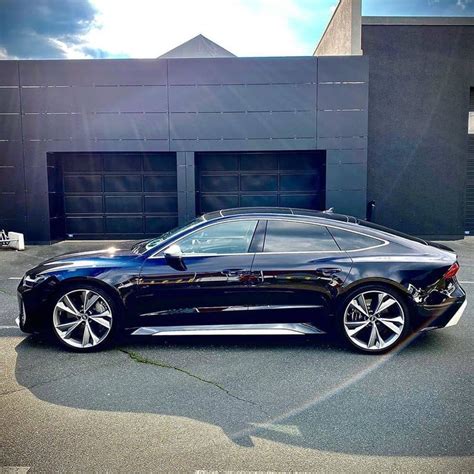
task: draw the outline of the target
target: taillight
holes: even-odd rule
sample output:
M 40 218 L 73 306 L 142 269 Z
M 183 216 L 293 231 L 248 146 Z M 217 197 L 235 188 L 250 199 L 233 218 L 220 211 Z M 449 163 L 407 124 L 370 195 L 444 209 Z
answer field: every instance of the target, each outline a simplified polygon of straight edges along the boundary
M 446 279 L 450 279 L 454 277 L 457 273 L 460 267 L 457 261 L 455 263 L 451 265 L 447 272 L 444 274 L 444 278 Z

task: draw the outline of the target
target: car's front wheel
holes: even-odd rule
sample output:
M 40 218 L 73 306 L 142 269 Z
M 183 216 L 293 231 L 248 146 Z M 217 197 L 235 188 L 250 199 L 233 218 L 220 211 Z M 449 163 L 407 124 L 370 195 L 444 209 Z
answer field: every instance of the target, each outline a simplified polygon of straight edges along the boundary
M 374 286 L 366 286 L 351 293 L 343 302 L 340 315 L 342 324 L 341 331 L 344 338 L 351 346 L 363 352 L 376 353 L 387 352 L 401 342 L 410 332 L 409 310 L 402 297 L 395 291 L 389 288 Z
M 52 314 L 52 330 L 60 344 L 69 349 L 82 352 L 87 352 L 100 349 L 110 343 L 115 333 L 118 321 L 116 307 L 111 297 L 101 288 L 86 284 L 82 284 L 66 288 L 59 294 L 54 306 Z

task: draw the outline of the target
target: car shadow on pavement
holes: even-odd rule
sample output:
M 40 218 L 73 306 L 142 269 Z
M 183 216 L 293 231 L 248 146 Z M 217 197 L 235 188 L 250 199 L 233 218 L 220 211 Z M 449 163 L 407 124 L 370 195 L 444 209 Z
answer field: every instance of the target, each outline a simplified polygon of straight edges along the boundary
M 251 448 L 253 436 L 286 444 L 326 451 L 379 456 L 461 456 L 473 453 L 469 441 L 469 425 L 462 407 L 469 404 L 468 395 L 457 391 L 450 400 L 438 393 L 447 383 L 454 384 L 448 377 L 444 382 L 440 364 L 444 351 L 455 351 L 456 339 L 453 334 L 430 333 L 421 335 L 399 351 L 385 356 L 373 356 L 355 353 L 340 347 L 327 336 L 303 338 L 287 337 L 215 337 L 124 340 L 119 346 L 103 352 L 82 354 L 65 351 L 38 337 L 28 337 L 17 345 L 16 381 L 38 398 L 53 404 L 87 410 L 145 413 L 188 418 L 220 427 L 233 442 Z

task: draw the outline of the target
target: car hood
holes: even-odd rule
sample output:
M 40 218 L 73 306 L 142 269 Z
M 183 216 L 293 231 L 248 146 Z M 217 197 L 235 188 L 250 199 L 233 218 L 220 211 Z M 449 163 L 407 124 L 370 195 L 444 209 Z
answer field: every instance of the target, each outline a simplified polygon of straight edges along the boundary
M 28 275 L 47 273 L 54 271 L 65 270 L 72 270 L 87 267 L 116 267 L 125 265 L 140 257 L 129 249 L 119 249 L 111 247 L 106 249 L 90 251 L 69 253 L 51 258 L 41 263 L 27 273 Z

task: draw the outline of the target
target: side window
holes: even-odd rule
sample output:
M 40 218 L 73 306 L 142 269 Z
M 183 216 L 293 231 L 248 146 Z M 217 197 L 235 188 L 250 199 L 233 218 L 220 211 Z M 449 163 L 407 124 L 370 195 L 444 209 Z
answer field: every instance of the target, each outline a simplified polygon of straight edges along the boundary
M 338 251 L 339 249 L 331 235 L 324 226 L 287 221 L 269 220 L 267 226 L 264 248 L 264 252 L 301 252 L 324 251 Z
M 330 227 L 330 231 L 340 248 L 347 251 L 352 250 L 360 250 L 366 248 L 378 246 L 382 245 L 383 241 L 379 239 L 356 233 L 347 231 L 340 229 Z
M 196 231 L 177 242 L 183 254 L 220 254 L 243 253 L 247 252 L 249 248 L 258 220 L 237 220 L 239 221 L 224 222 L 206 227 Z

